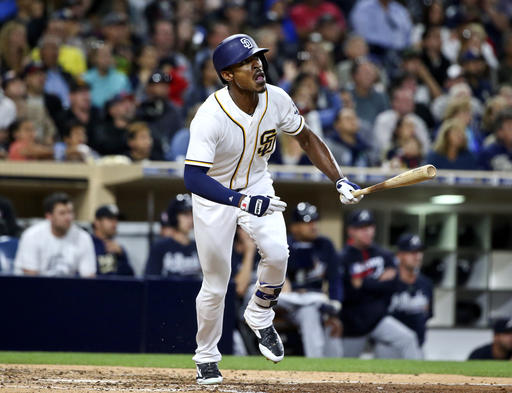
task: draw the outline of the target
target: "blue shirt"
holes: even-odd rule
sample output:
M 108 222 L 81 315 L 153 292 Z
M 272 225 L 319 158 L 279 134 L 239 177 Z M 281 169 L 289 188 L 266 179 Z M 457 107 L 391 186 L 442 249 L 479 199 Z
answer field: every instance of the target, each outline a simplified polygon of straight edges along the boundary
M 67 109 L 70 107 L 70 102 L 69 93 L 70 95 L 69 87 L 66 81 L 61 72 L 57 69 L 51 69 L 46 72 L 46 79 L 44 89 L 45 93 L 53 94 L 59 97 L 63 107 Z
M 333 244 L 328 238 L 320 236 L 311 242 L 303 242 L 295 240 L 291 235 L 288 240 L 290 254 L 288 260 L 287 275 L 294 290 L 304 289 L 308 291 L 314 291 L 321 292 L 324 281 L 328 279 L 329 285 L 329 299 L 336 300 L 343 301 L 342 270 L 337 260 L 337 255 Z
M 508 170 L 508 171 L 512 170 L 512 150 L 508 150 L 504 145 L 498 142 L 495 142 L 485 148 L 480 154 L 479 159 L 479 163 L 482 169 L 489 170 L 502 170 L 500 171 Z
M 171 238 L 165 238 L 159 239 L 151 248 L 145 271 L 145 276 L 154 275 L 167 277 L 188 275 L 197 276 L 201 275 L 201 271 L 195 242 L 191 241 L 188 245 L 184 245 Z
M 387 48 L 400 50 L 409 47 L 412 29 L 412 22 L 409 13 L 405 7 L 393 0 L 389 5 L 386 11 L 378 0 L 360 0 L 354 7 L 350 15 L 350 21 L 356 34 L 360 35 L 365 38 L 368 43 Z
M 106 250 L 105 244 L 102 240 L 95 236 L 91 235 L 95 249 L 97 274 L 100 275 L 116 275 L 133 276 L 134 274 L 133 268 L 130 266 L 127 254 L 123 247 L 120 254 L 111 253 Z
M 415 283 L 409 285 L 397 278 L 396 281 L 396 291 L 392 296 L 389 311 L 391 315 L 403 323 L 416 333 L 419 345 L 423 345 L 425 339 L 426 323 L 432 316 L 433 287 L 431 281 L 420 273 Z
M 439 169 L 469 170 L 474 170 L 478 169 L 476 159 L 474 155 L 468 151 L 464 151 L 460 152 L 456 159 L 452 161 L 448 159 L 445 155 L 440 154 L 434 151 L 432 151 L 427 155 L 426 162 L 433 165 Z
M 113 68 L 110 69 L 106 75 L 100 75 L 97 69 L 94 68 L 87 71 L 83 76 L 84 80 L 91 86 L 91 101 L 93 106 L 101 108 L 110 99 L 122 92 L 131 92 L 131 85 L 127 76 Z

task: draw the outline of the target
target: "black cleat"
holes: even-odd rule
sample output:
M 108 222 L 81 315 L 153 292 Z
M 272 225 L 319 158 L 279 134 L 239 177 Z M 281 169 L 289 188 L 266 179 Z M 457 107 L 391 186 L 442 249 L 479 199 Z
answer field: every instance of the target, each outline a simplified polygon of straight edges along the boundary
M 284 356 L 284 350 L 282 342 L 280 338 L 273 325 L 271 325 L 268 327 L 263 329 L 253 330 L 258 338 L 259 348 L 264 357 L 276 363 L 280 362 Z
M 223 378 L 219 370 L 216 362 L 209 363 L 204 363 L 196 364 L 197 374 L 196 380 L 198 384 L 204 385 L 217 384 L 222 384 Z

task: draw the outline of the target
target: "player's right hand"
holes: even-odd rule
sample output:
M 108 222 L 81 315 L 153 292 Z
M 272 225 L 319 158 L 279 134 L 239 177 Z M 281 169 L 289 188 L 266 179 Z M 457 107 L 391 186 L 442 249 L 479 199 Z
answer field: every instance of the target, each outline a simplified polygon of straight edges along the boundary
M 287 205 L 284 201 L 280 201 L 278 197 L 267 196 L 259 195 L 253 196 L 247 196 L 243 197 L 240 203 L 240 209 L 249 213 L 255 215 L 259 217 L 271 214 L 275 212 L 283 212 Z

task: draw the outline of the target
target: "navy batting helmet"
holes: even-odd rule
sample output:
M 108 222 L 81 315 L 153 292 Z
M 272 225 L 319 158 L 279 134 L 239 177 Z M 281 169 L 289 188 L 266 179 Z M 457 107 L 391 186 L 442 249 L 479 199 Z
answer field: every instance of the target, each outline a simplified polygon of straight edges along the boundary
M 264 54 L 270 49 L 264 48 L 259 48 L 253 38 L 245 34 L 237 34 L 228 37 L 219 44 L 214 51 L 213 56 L 213 60 L 214 66 L 222 82 L 225 84 L 228 83 L 221 77 L 221 71 L 232 65 L 239 63 L 256 54 L 261 58 L 265 72 L 267 68 L 267 63 Z
M 189 194 L 178 194 L 169 204 L 167 210 L 161 213 L 160 222 L 162 226 L 177 227 L 177 214 L 188 212 L 192 210 L 192 203 L 191 198 Z
M 303 222 L 307 223 L 319 220 L 319 215 L 317 207 L 307 202 L 299 202 L 293 212 L 293 222 Z

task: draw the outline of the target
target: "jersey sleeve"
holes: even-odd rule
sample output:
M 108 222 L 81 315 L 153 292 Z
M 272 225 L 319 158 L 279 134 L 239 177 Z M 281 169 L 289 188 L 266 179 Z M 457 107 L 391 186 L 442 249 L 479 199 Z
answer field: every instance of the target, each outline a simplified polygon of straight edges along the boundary
M 208 168 L 212 167 L 214 159 L 217 144 L 219 137 L 219 133 L 220 125 L 218 120 L 211 116 L 201 115 L 198 114 L 192 121 L 190 127 L 190 138 L 185 161 L 185 164 L 207 167 Z
M 298 109 L 289 95 L 285 91 L 280 88 L 276 88 L 276 93 L 277 105 L 280 117 L 277 126 L 280 130 L 290 135 L 295 135 L 299 134 L 302 130 L 304 126 L 305 122 L 303 116 L 301 116 Z

